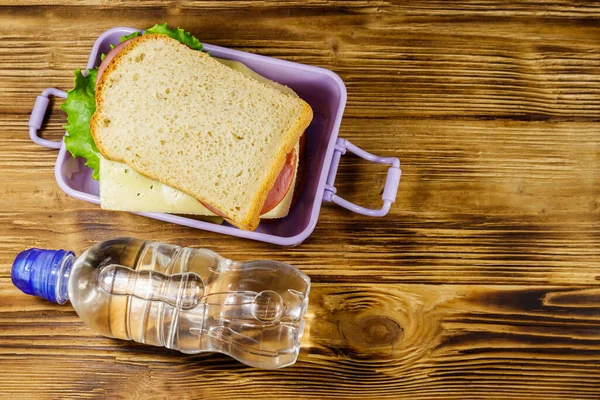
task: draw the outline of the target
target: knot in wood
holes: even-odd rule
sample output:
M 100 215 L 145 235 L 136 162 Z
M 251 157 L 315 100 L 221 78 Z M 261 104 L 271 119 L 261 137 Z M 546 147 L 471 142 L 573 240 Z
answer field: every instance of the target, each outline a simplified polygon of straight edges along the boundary
M 341 321 L 340 326 L 341 332 L 351 346 L 359 348 L 374 348 L 388 346 L 392 346 L 403 337 L 404 330 L 399 323 L 388 317 L 384 316 L 367 316 L 358 318 L 353 321 Z

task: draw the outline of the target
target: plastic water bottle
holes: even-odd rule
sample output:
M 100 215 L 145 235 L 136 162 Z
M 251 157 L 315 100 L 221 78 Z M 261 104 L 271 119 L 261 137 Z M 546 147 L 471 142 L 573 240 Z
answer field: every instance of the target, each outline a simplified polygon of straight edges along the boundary
M 175 349 L 184 353 L 217 352 L 226 354 L 250 366 L 269 369 L 284 367 L 293 364 L 297 358 L 304 326 L 303 317 L 307 309 L 310 280 L 306 275 L 293 266 L 274 261 L 235 262 L 206 249 L 193 249 L 129 238 L 118 238 L 97 244 L 78 257 L 71 251 L 30 249 L 20 253 L 15 259 L 11 274 L 13 283 L 22 291 L 61 304 L 69 301 L 83 321 L 95 331 L 106 336 Z

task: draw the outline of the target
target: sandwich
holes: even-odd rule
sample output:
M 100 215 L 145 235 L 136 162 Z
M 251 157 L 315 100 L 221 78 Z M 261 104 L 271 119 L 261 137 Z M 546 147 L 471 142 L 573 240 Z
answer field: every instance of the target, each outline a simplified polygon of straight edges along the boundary
M 90 70 L 86 76 L 76 70 L 75 86 L 62 106 L 68 115 L 66 146 L 73 156 L 85 157 L 94 177 L 99 180 L 101 207 L 112 210 L 170 212 L 180 214 L 217 215 L 241 229 L 255 230 L 261 218 L 276 218 L 286 216 L 289 210 L 301 152 L 300 139 L 312 119 L 311 107 L 288 88 L 262 77 L 238 62 L 217 59 L 203 52 L 201 42 L 180 28 L 171 30 L 164 24 L 149 29 L 142 35 L 135 33 L 127 37 L 105 57 L 99 69 Z

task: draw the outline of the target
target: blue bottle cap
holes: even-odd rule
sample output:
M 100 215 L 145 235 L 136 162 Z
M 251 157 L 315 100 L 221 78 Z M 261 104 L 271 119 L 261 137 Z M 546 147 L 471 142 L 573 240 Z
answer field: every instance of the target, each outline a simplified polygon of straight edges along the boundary
M 34 248 L 23 251 L 18 254 L 13 263 L 11 274 L 11 278 L 14 285 L 26 294 L 38 296 L 56 303 L 64 303 L 66 299 L 57 299 L 57 292 L 56 288 L 59 280 L 59 271 L 64 259 L 70 255 L 74 255 L 72 251 L 58 250 L 45 250 Z

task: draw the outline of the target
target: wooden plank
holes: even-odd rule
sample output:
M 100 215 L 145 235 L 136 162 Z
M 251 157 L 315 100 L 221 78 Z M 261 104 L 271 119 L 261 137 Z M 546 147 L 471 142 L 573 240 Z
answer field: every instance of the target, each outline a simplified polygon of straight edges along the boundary
M 234 7 L 204 12 L 190 18 L 192 11 L 182 5 L 166 17 L 170 23 L 185 26 L 204 41 L 332 69 L 345 80 L 349 92 L 346 117 L 454 118 L 458 114 L 462 118 L 579 119 L 599 120 L 600 112 L 600 80 L 598 76 L 600 26 L 577 19 L 532 17 L 525 19 L 501 18 L 492 12 L 488 19 L 481 19 L 482 10 L 459 18 L 448 19 L 434 14 L 427 18 L 393 10 L 357 7 L 364 12 L 354 13 L 354 8 L 332 8 L 324 14 L 321 8 L 251 9 Z M 4 39 L 0 45 L 0 90 L 7 101 L 6 112 L 28 112 L 32 100 L 45 86 L 71 87 L 73 69 L 84 67 L 93 42 L 98 34 L 111 27 L 127 24 L 142 28 L 156 24 L 156 15 L 144 8 L 129 9 L 125 14 L 117 7 L 39 7 L 8 7 L 0 17 L 0 33 Z M 19 31 L 14 30 L 15 17 L 19 22 Z M 40 24 L 45 26 L 44 35 L 39 35 Z M 82 18 L 90 21 L 84 25 L 76 22 Z M 261 18 L 252 18 L 259 9 Z
M 362 147 L 384 155 L 397 154 L 403 162 L 403 177 L 397 202 L 385 219 L 375 219 L 357 215 L 325 203 L 316 230 L 301 248 L 283 249 L 177 226 L 124 213 L 104 212 L 94 205 L 69 197 L 60 190 L 54 179 L 55 151 L 41 148 L 28 141 L 24 120 L 14 116 L 0 118 L 0 122 L 5 128 L 0 150 L 6 157 L 0 160 L 8 186 L 0 200 L 0 208 L 9 210 L 17 197 L 19 208 L 0 216 L 0 225 L 11 227 L 0 233 L 0 252 L 8 259 L 25 246 L 30 244 L 50 248 L 69 246 L 79 253 L 93 243 L 117 235 L 130 235 L 190 246 L 207 246 L 233 259 L 276 258 L 300 266 L 319 282 L 410 282 L 500 284 L 592 284 L 600 277 L 598 200 L 600 183 L 597 172 L 600 168 L 600 137 L 595 123 L 582 122 L 464 121 L 368 119 L 349 118 L 344 120 L 341 135 Z M 378 208 L 386 169 L 350 156 L 344 156 L 336 184 L 340 194 L 357 203 Z M 62 132 L 58 115 L 48 130 L 56 137 Z
M 128 342 L 97 337 L 82 324 L 68 306 L 63 307 L 21 294 L 5 282 L 0 284 L 0 298 L 4 311 L 0 317 L 0 392 L 15 398 L 64 396 L 121 398 L 163 396 L 179 392 L 191 397 L 232 395 L 238 397 L 273 395 L 280 398 L 327 398 L 368 396 L 393 399 L 458 398 L 484 396 L 488 398 L 596 398 L 600 367 L 600 311 L 597 306 L 600 296 L 599 286 L 572 287 L 435 285 L 314 285 L 300 359 L 294 367 L 268 373 L 246 367 L 221 355 L 207 354 L 189 356 Z M 33 357 L 41 362 L 33 369 L 29 363 Z M 85 369 L 79 360 L 87 360 Z

